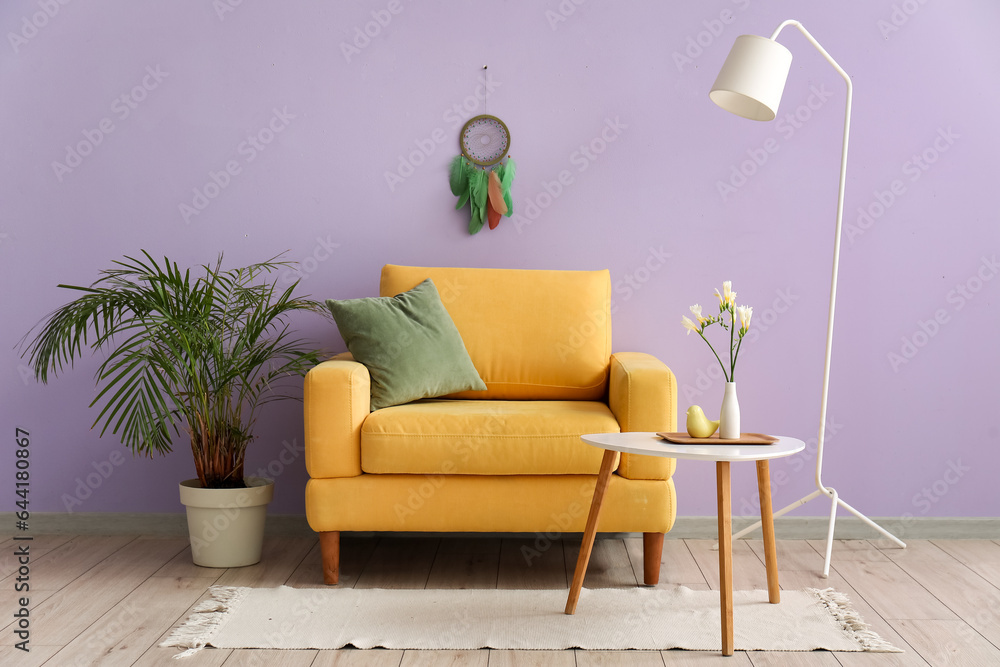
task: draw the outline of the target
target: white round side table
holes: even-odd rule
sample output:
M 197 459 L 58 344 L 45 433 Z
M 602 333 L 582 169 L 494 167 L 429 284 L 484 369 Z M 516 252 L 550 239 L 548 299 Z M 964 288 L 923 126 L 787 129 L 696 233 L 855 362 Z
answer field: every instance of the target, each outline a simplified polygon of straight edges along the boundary
M 769 460 L 792 455 L 805 449 L 804 441 L 779 435 L 777 442 L 768 445 L 728 444 L 724 441 L 710 444 L 676 444 L 648 432 L 585 434 L 581 439 L 588 444 L 605 450 L 565 611 L 567 615 L 575 613 L 594 542 L 602 501 L 612 473 L 617 452 L 662 457 L 716 462 L 717 486 L 720 591 L 723 655 L 733 655 L 732 532 L 730 482 L 730 463 L 738 461 L 756 461 L 769 599 L 772 604 L 778 604 L 780 597 L 770 489 Z

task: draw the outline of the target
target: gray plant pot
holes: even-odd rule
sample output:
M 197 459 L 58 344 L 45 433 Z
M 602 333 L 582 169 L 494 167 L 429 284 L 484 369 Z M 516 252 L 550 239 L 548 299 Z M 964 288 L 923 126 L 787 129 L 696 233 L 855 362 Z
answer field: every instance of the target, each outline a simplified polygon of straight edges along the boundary
M 187 480 L 180 483 L 180 500 L 186 507 L 193 562 L 198 566 L 219 568 L 238 567 L 255 564 L 260 561 L 267 508 L 273 497 L 274 481 L 264 478 L 250 477 L 246 479 L 249 488 L 233 489 L 204 489 L 198 479 Z

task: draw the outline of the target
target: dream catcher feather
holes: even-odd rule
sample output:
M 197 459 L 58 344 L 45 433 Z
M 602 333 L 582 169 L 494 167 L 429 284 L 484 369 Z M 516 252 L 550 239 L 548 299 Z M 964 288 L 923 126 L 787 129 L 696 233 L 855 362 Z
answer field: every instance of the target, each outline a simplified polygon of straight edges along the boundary
M 460 140 L 462 155 L 456 156 L 451 164 L 449 181 L 452 193 L 458 197 L 456 211 L 468 203 L 470 208 L 469 234 L 475 234 L 487 223 L 492 230 L 498 226 L 503 215 L 510 217 L 513 211 L 511 189 L 516 165 L 510 157 L 504 162 L 510 147 L 510 134 L 506 125 L 497 117 L 481 114 L 469 120 L 462 129 Z

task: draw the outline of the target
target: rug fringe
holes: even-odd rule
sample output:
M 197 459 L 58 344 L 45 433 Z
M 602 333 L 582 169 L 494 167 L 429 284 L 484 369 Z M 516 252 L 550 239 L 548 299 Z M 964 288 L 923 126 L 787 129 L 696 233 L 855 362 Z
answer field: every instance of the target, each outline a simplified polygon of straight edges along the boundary
M 237 587 L 211 586 L 210 597 L 197 605 L 190 616 L 179 626 L 158 646 L 184 648 L 188 650 L 174 655 L 175 659 L 188 657 L 198 652 L 207 646 L 218 631 L 248 593 L 249 589 Z
M 866 651 L 879 652 L 904 653 L 901 649 L 894 646 L 879 635 L 866 623 L 852 606 L 848 596 L 832 588 L 822 589 L 808 588 L 807 590 L 815 595 L 826 607 L 840 624 L 843 630 Z

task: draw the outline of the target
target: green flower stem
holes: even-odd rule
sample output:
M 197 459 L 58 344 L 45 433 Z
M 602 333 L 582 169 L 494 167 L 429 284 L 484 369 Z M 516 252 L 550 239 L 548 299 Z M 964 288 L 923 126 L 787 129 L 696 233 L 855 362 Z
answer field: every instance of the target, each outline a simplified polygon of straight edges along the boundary
M 729 375 L 730 379 L 729 382 L 736 382 L 736 359 L 733 355 L 733 337 L 736 333 L 736 315 L 733 311 L 733 306 L 729 306 L 725 309 L 729 311 Z
M 726 370 L 725 366 L 714 349 L 714 348 L 708 340 L 703 334 L 703 327 L 702 330 L 698 330 L 697 332 L 699 335 L 708 345 L 719 363 L 721 368 L 722 369 L 727 382 L 731 381 L 730 380 L 728 375 L 726 375 Z
M 737 362 L 740 349 L 741 348 L 743 335 L 741 334 L 736 342 L 735 347 L 733 358 L 733 368 L 732 377 L 734 377 L 735 369 L 736 362 Z
M 735 354 L 733 362 L 733 376 L 736 362 L 742 343 L 743 333 L 741 333 L 736 345 Z

